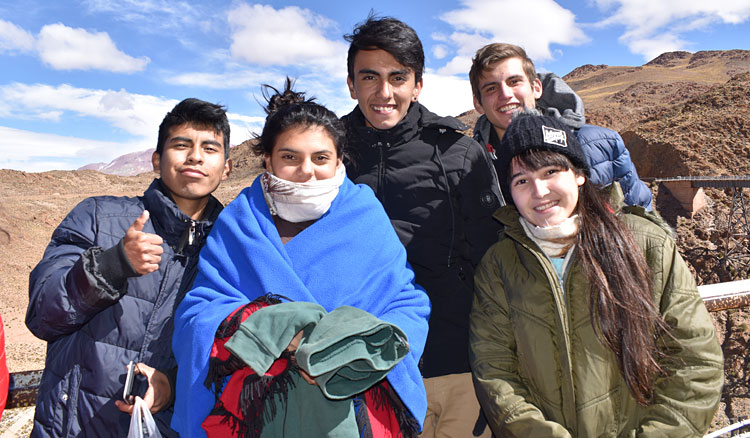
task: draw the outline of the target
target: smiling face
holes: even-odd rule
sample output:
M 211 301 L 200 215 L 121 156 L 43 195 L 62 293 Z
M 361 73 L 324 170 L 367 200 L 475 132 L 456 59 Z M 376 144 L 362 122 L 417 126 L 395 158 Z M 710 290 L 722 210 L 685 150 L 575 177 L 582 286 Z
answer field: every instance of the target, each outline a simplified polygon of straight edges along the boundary
M 412 102 L 416 102 L 422 87 L 422 80 L 416 82 L 413 70 L 401 64 L 389 53 L 380 49 L 375 50 L 360 50 L 356 55 L 353 68 L 354 78 L 347 77 L 347 81 L 352 98 L 357 100 L 368 126 L 381 130 L 393 128 L 405 117 Z
M 171 127 L 161 154 L 155 152 L 152 156 L 152 162 L 154 169 L 160 176 L 175 202 L 182 212 L 194 219 L 198 219 L 203 210 L 208 201 L 208 197 L 229 174 L 232 162 L 226 159 L 222 134 L 210 128 L 197 127 L 189 123 Z
M 510 190 L 514 202 L 521 215 L 529 222 L 540 227 L 546 227 L 560 224 L 572 215 L 576 208 L 579 196 L 579 187 L 585 183 L 585 175 L 576 175 L 572 169 L 564 169 L 558 166 L 545 166 L 535 170 L 528 169 L 519 164 L 518 159 L 513 159 L 511 166 Z
M 294 126 L 280 134 L 277 138 L 271 154 L 265 156 L 266 169 L 278 178 L 297 183 L 302 183 L 328 179 L 335 176 L 337 167 L 341 162 L 341 158 L 337 156 L 334 141 L 325 129 L 319 126 Z
M 474 106 L 478 112 L 485 115 L 495 128 L 498 138 L 502 139 L 504 133 L 511 121 L 514 112 L 525 108 L 536 108 L 536 99 L 542 96 L 542 87 L 541 82 L 537 77 L 531 82 L 524 71 L 522 60 L 516 57 L 512 57 L 496 63 L 482 73 L 479 78 L 480 99 L 474 96 Z

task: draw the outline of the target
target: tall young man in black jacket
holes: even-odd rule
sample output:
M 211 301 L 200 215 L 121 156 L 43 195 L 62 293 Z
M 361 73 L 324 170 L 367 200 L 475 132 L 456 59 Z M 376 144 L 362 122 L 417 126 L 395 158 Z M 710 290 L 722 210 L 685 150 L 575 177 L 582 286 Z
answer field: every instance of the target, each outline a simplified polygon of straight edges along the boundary
M 474 269 L 488 247 L 496 241 L 499 226 L 491 217 L 499 203 L 499 190 L 487 155 L 477 143 L 459 132 L 467 127 L 455 118 L 436 116 L 417 101 L 423 84 L 424 54 L 421 42 L 413 29 L 397 19 L 371 17 L 345 37 L 350 42 L 347 81 L 352 98 L 357 100 L 358 106 L 344 118 L 349 134 L 347 146 L 347 174 L 354 182 L 366 184 L 372 188 L 383 205 L 407 251 L 408 260 L 414 269 L 417 283 L 424 287 L 433 302 L 429 332 L 421 367 L 428 398 L 428 409 L 422 436 L 472 436 L 475 429 L 483 429 L 482 419 L 476 428 L 481 412 L 473 389 L 468 358 L 468 318 L 473 296 Z M 490 436 L 488 428 L 482 436 Z

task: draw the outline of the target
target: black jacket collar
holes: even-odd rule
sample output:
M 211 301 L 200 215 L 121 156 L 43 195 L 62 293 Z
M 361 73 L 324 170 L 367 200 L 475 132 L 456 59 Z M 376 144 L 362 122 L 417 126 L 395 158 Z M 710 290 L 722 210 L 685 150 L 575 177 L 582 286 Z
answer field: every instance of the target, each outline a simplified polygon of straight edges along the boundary
M 173 200 L 169 192 L 160 179 L 156 177 L 145 192 L 143 198 L 146 209 L 149 210 L 151 220 L 157 233 L 171 246 L 179 245 L 190 225 L 192 219 L 182 212 Z M 210 194 L 209 199 L 203 219 L 195 221 L 196 231 L 200 237 L 205 237 L 224 206 Z
M 391 129 L 383 130 L 368 127 L 363 114 L 358 106 L 349 114 L 343 117 L 347 127 L 349 135 L 348 144 L 355 147 L 370 146 L 380 143 L 390 146 L 395 146 L 409 142 L 419 135 L 423 128 L 428 128 L 458 130 L 466 130 L 467 126 L 454 117 L 441 117 L 433 113 L 418 102 L 414 102 L 410 107 L 404 119 Z

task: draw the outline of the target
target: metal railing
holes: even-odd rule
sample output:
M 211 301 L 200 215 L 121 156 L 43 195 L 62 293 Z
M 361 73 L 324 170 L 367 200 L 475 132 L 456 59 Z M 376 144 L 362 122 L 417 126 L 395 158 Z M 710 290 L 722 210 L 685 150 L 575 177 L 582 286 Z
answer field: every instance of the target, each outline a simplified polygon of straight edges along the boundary
M 38 388 L 41 381 L 42 370 L 34 370 L 32 371 L 26 371 L 10 373 L 8 398 L 6 404 L 6 409 L 21 408 L 35 405 Z

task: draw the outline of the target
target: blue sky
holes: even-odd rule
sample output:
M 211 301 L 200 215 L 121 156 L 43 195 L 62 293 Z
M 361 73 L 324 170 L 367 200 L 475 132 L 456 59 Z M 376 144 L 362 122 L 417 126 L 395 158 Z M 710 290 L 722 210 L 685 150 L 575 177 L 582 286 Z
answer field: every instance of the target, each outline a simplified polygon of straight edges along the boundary
M 74 169 L 91 162 L 107 162 L 119 155 L 154 147 L 159 122 L 170 108 L 184 97 L 195 97 L 227 105 L 232 127 L 232 143 L 237 145 L 263 126 L 260 84 L 281 85 L 286 74 L 297 79 L 297 89 L 306 90 L 341 116 L 355 107 L 346 88 L 346 44 L 342 37 L 374 9 L 377 14 L 397 17 L 415 28 L 426 50 L 426 72 L 420 101 L 439 115 L 455 115 L 472 108 L 467 73 L 475 49 L 495 40 L 523 45 L 541 71 L 552 71 L 562 75 L 583 64 L 642 65 L 664 51 L 750 49 L 750 0 L 603 0 L 571 1 L 534 0 L 384 1 L 377 2 L 325 1 L 274 1 L 259 3 L 241 0 L 187 2 L 150 0 L 0 0 L 0 167 L 36 172 L 57 169 Z

